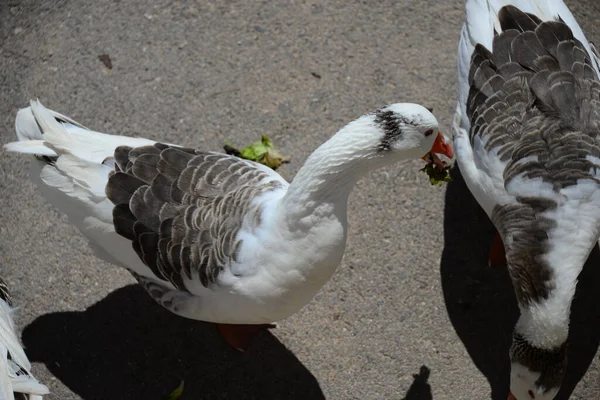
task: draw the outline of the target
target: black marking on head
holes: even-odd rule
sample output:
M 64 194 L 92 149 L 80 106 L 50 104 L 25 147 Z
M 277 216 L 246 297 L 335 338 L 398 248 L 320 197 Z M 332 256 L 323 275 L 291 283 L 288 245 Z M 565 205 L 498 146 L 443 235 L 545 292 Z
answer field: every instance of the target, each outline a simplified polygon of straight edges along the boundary
M 518 204 L 512 204 L 498 205 L 493 209 L 491 218 L 505 244 L 506 256 L 508 263 L 509 272 L 519 304 L 524 306 L 541 301 L 548 298 L 550 292 L 553 288 L 550 282 L 553 277 L 552 271 L 545 261 L 542 256 L 548 251 L 548 231 L 556 226 L 556 222 L 542 216 L 543 212 L 556 208 L 556 203 L 550 200 L 537 198 L 517 198 Z
M 416 121 L 408 119 L 389 110 L 381 109 L 375 112 L 375 123 L 381 127 L 385 134 L 381 141 L 377 147 L 377 152 L 387 151 L 391 149 L 391 144 L 398 140 L 402 137 L 403 133 L 400 124 L 416 126 Z
M 0 299 L 4 300 L 8 305 L 12 306 L 12 301 L 8 287 L 6 283 L 2 277 L 0 277 Z
M 551 350 L 538 348 L 532 345 L 522 336 L 515 332 L 513 335 L 513 340 L 510 352 L 510 357 L 511 361 L 520 363 L 534 372 L 539 372 L 540 376 L 536 382 L 536 385 L 546 391 L 551 389 L 560 387 L 563 381 L 567 366 L 567 343 L 565 342 L 560 346 Z

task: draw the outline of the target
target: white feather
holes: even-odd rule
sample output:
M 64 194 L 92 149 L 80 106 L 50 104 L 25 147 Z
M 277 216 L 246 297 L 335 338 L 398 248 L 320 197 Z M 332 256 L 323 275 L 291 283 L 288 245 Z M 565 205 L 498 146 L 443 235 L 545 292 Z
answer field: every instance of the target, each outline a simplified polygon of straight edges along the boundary
M 112 203 L 105 198 L 105 187 L 113 164 L 110 160 L 117 146 L 129 146 L 134 147 L 155 144 L 153 140 L 105 134 L 89 130 L 71 119 L 48 109 L 37 101 L 32 101 L 31 106 L 18 111 L 15 125 L 17 136 L 21 141 L 10 143 L 4 146 L 6 150 L 58 157 L 52 165 L 35 159 L 32 163 L 30 174 L 33 181 L 39 185 L 41 191 L 52 204 L 66 214 L 71 222 L 92 242 L 92 249 L 97 256 L 107 261 L 133 270 L 140 275 L 155 278 L 149 268 L 143 264 L 133 249 L 130 242 L 116 233 L 112 223 Z
M 48 388 L 39 382 L 31 373 L 31 365 L 25 353 L 17 336 L 15 327 L 12 317 L 13 310 L 10 307 L 4 300 L 0 299 L 0 399 L 14 399 L 14 393 L 22 393 L 27 394 L 30 400 L 34 398 L 40 399 L 42 397 L 31 397 L 31 395 L 38 396 L 44 395 L 49 393 Z M 17 374 L 21 369 L 26 372 Z M 11 359 L 7 359 L 10 353 Z
M 30 141 L 14 142 L 9 143 L 4 146 L 5 150 L 13 152 L 17 152 L 36 155 L 54 157 L 58 154 L 50 148 L 45 146 L 45 140 L 28 140 Z
M 61 124 L 55 119 L 55 115 L 47 109 L 38 101 L 32 101 L 30 109 L 34 117 L 44 132 L 43 138 L 47 144 L 56 150 L 62 153 L 69 153 L 89 163 L 101 163 L 107 158 L 112 157 L 116 147 L 121 146 L 126 146 L 135 147 L 154 144 L 156 142 L 148 139 L 105 134 L 85 129 L 78 126 Z

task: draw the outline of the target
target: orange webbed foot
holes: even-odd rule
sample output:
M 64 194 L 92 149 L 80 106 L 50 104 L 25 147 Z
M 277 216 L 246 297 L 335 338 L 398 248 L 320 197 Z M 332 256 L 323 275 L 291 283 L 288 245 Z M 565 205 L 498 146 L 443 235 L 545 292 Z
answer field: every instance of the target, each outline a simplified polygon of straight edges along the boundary
M 255 335 L 261 330 L 275 328 L 277 324 L 271 323 L 273 324 L 259 324 L 255 325 L 245 324 L 218 324 L 218 329 L 221 335 L 226 342 L 237 350 L 242 352 L 247 349 Z
M 506 258 L 504 245 L 499 233 L 496 232 L 490 250 L 488 262 L 489 266 L 495 268 L 501 267 L 504 268 L 507 266 L 507 262 Z

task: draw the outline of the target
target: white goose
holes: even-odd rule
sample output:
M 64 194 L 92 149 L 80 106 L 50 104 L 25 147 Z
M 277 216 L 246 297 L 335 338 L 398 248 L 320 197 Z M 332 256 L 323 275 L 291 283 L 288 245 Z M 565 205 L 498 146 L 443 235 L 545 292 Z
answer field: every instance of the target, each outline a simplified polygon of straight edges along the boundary
M 39 102 L 32 102 L 31 107 L 19 111 L 16 121 L 18 141 L 5 145 L 6 150 L 36 154 L 32 175 L 49 201 L 68 215 L 71 222 L 89 239 L 96 256 L 128 269 L 156 301 L 174 313 L 189 318 L 218 323 L 224 338 L 237 349 L 244 349 L 249 343 L 250 335 L 260 327 L 288 317 L 308 303 L 331 276 L 341 260 L 345 247 L 347 228 L 346 210 L 349 193 L 359 179 L 370 171 L 401 160 L 419 158 L 430 154 L 438 164 L 445 164 L 437 154 L 453 159 L 453 150 L 439 130 L 435 117 L 424 107 L 414 104 L 394 104 L 362 117 L 347 125 L 312 154 L 290 185 L 274 171 L 262 165 L 223 154 L 183 148 L 146 139 L 110 135 L 91 131 L 68 118 L 44 108 Z
M 49 393 L 48 388 L 39 382 L 31 373 L 31 365 L 24 351 L 18 338 L 12 317 L 13 309 L 10 294 L 4 280 L 0 276 L 0 400 L 15 400 L 15 393 L 24 394 L 28 400 L 41 400 L 45 394 Z
M 566 367 L 566 345 L 569 328 L 570 309 L 579 274 L 589 254 L 597 242 L 600 232 L 600 92 L 598 57 L 565 4 L 559 0 L 468 0 L 466 7 L 466 23 L 463 27 L 458 52 L 459 100 L 453 130 L 453 139 L 459 166 L 468 187 L 495 225 L 504 244 L 505 258 L 515 290 L 521 314 L 515 327 L 510 355 L 511 362 L 510 399 L 553 399 L 561 387 Z

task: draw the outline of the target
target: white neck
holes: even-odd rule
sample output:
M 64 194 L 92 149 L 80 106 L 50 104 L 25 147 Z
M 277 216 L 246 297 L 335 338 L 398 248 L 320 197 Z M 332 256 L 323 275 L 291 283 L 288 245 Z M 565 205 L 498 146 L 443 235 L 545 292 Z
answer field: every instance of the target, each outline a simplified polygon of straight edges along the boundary
M 591 251 L 596 244 L 599 231 L 596 206 L 599 202 L 575 202 L 571 204 L 567 201 L 555 210 L 545 213 L 556 222 L 556 226 L 548 232 L 549 251 L 544 256 L 546 263 L 552 271 L 552 277 L 549 283 L 550 290 L 548 298 L 538 303 L 532 304 L 527 307 L 521 307 L 521 315 L 516 326 L 516 331 L 521 334 L 534 346 L 545 349 L 551 349 L 561 346 L 567 339 L 569 330 L 570 312 L 572 301 L 575 293 L 578 277 Z M 593 197 L 600 197 L 600 192 Z
M 348 196 L 358 180 L 368 172 L 401 159 L 386 152 L 377 152 L 377 142 L 372 138 L 384 135 L 383 131 L 374 123 L 372 116 L 367 115 L 349 124 L 312 153 L 295 177 L 281 203 L 283 208 L 282 212 L 289 224 L 301 223 L 306 217 L 313 216 L 322 218 L 332 214 L 337 214 L 338 218 L 345 220 L 345 214 Z

